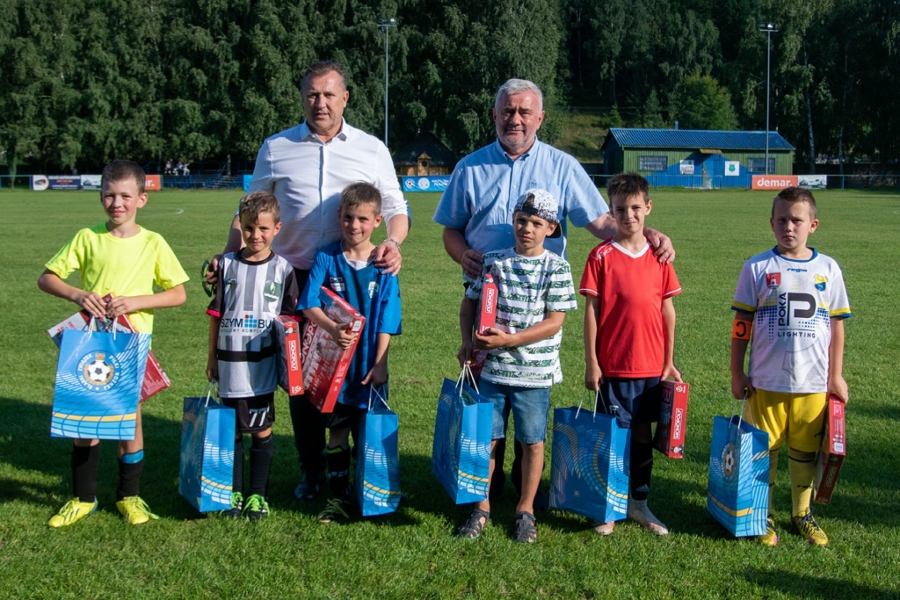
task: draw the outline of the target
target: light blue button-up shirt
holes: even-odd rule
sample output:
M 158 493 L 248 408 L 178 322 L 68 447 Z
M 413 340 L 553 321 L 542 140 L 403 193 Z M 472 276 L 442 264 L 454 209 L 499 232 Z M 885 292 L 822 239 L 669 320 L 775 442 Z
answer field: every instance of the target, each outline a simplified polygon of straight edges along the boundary
M 467 244 L 471 248 L 484 252 L 513 247 L 515 243 L 512 224 L 513 210 L 520 195 L 529 188 L 544 188 L 557 199 L 562 236 L 556 239 L 546 238 L 544 244 L 545 248 L 565 258 L 567 228 L 566 217 L 577 227 L 583 227 L 609 211 L 600 193 L 583 169 L 573 157 L 537 140 L 530 150 L 513 161 L 497 141 L 467 156 L 457 164 L 433 218 L 435 222 L 452 229 L 463 230 Z

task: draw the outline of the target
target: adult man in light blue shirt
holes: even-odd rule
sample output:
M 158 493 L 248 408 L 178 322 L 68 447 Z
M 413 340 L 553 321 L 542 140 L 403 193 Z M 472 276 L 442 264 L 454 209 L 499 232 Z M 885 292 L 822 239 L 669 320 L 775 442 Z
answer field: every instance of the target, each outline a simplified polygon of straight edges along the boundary
M 434 221 L 444 226 L 443 239 L 447 253 L 462 266 L 464 279 L 469 283 L 481 275 L 483 253 L 514 246 L 512 219 L 513 208 L 520 194 L 529 188 L 544 188 L 558 200 L 561 238 L 544 240 L 546 249 L 565 257 L 567 218 L 577 227 L 584 227 L 599 239 L 610 238 L 616 230 L 615 222 L 604 200 L 584 170 L 573 157 L 537 140 L 536 134 L 544 118 L 541 90 L 532 81 L 511 78 L 499 88 L 492 113 L 498 140 L 472 153 L 458 163 L 434 215 Z M 645 228 L 645 233 L 660 261 L 672 262 L 675 252 L 668 237 L 653 229 Z M 511 476 L 518 491 L 521 482 L 520 449 L 517 445 Z M 495 469 L 495 478 L 491 484 L 491 497 L 500 496 L 505 478 L 501 469 Z M 498 464 L 502 465 L 505 447 L 499 443 L 495 452 Z M 534 507 L 546 507 L 547 501 L 539 489 Z

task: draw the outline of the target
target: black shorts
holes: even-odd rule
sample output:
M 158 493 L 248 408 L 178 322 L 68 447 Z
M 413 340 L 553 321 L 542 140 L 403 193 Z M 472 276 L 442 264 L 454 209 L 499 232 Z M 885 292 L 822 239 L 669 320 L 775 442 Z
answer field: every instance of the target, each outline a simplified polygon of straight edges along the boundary
M 362 409 L 338 402 L 335 404 L 333 412 L 322 415 L 324 420 L 325 426 L 329 429 L 349 429 L 361 421 Z
M 222 405 L 235 409 L 236 415 L 236 433 L 253 433 L 263 431 L 269 428 L 273 425 L 275 418 L 274 392 L 247 398 L 222 398 Z
M 620 427 L 630 428 L 632 421 L 648 423 L 657 422 L 659 418 L 662 389 L 660 377 L 633 379 L 611 377 L 606 379 L 601 386 L 602 399 L 598 403 L 598 409 L 602 407 L 605 413 L 616 417 Z

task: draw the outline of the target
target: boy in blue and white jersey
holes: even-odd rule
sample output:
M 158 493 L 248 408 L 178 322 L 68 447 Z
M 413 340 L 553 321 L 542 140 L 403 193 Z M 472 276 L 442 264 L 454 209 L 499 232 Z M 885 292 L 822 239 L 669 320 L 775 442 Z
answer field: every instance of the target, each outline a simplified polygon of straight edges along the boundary
M 482 275 L 467 290 L 460 309 L 461 346 L 458 356 L 460 363 L 471 363 L 474 350 L 487 350 L 488 354 L 480 377 L 480 394 L 494 403 L 490 468 L 491 476 L 495 468 L 498 440 L 504 439 L 509 412 L 513 412 L 517 441 L 523 448 L 521 495 L 516 508 L 514 540 L 530 544 L 537 540 L 534 512 L 534 500 L 540 481 L 550 405 L 550 387 L 562 380 L 559 353 L 565 312 L 577 309 L 570 266 L 565 259 L 544 248 L 545 239 L 559 237 L 559 207 L 553 195 L 542 189 L 530 189 L 519 197 L 513 213 L 513 229 L 516 241 L 515 247 L 484 254 Z M 477 304 L 481 296 L 485 278 L 489 273 L 497 284 L 498 293 L 496 325 L 481 334 L 475 332 Z M 458 533 L 460 537 L 477 538 L 489 519 L 490 498 L 477 503 Z
M 341 192 L 339 214 L 343 241 L 322 248 L 317 254 L 308 281 L 297 306 L 306 317 L 330 333 L 335 342 L 344 349 L 350 347 L 356 334 L 330 319 L 321 308 L 320 287 L 324 285 L 350 303 L 366 320 L 344 381 L 343 388 L 332 413 L 324 415 L 329 437 L 326 453 L 329 484 L 333 497 L 318 517 L 319 522 L 326 523 L 347 518 L 351 496 L 349 474 L 351 458 L 349 434 L 367 408 L 372 388 L 383 388 L 382 395 L 387 396 L 387 360 L 391 336 L 401 334 L 401 305 L 398 280 L 374 265 L 376 246 L 370 239 L 372 232 L 382 221 L 380 191 L 369 183 L 356 183 L 348 186 Z
M 828 394 L 835 394 L 846 402 L 849 389 L 842 375 L 844 340 L 844 319 L 852 316 L 841 270 L 834 260 L 806 246 L 808 237 L 818 226 L 816 203 L 811 191 L 792 186 L 781 191 L 774 199 L 770 223 L 777 241 L 777 247 L 749 259 L 741 271 L 732 307 L 736 312 L 732 337 L 731 366 L 733 396 L 739 399 L 748 394 L 751 422 L 769 434 L 769 513 L 766 533 L 756 538 L 763 544 L 773 546 L 778 542 L 772 510 L 772 498 L 780 449 L 787 441 L 792 499 L 792 524 L 799 534 L 816 546 L 827 546 L 828 538 L 812 516 L 810 505 L 816 469 L 816 451 L 820 448 Z M 748 373 L 744 373 L 744 360 L 748 344 L 751 348 Z
M 299 293 L 293 268 L 284 258 L 273 253 L 270 246 L 281 225 L 278 200 L 269 191 L 257 191 L 247 195 L 240 201 L 239 212 L 244 248 L 225 254 L 218 264 L 216 293 L 206 311 L 210 315 L 207 377 L 218 382 L 218 393 L 224 405 L 236 409 L 236 431 L 232 502 L 225 514 L 234 518 L 245 516 L 252 521 L 268 517 L 269 508 L 266 498 L 269 472 L 273 456 L 274 393 L 277 387 L 276 343 L 273 326 L 278 315 L 293 315 Z M 245 503 L 243 495 L 243 434 L 251 434 L 249 495 Z

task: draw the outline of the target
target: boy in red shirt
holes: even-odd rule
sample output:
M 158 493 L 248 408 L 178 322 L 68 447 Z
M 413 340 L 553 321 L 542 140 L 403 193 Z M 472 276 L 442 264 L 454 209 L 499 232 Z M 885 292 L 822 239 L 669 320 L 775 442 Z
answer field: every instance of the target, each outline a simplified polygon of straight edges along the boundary
M 651 212 L 648 182 L 640 175 L 629 173 L 612 177 L 607 186 L 611 209 L 617 225 L 616 234 L 596 247 L 589 255 L 579 290 L 587 299 L 584 327 L 585 361 L 585 384 L 588 390 L 601 391 L 603 410 L 617 418 L 619 426 L 631 429 L 630 464 L 630 489 L 627 516 L 657 535 L 668 535 L 668 529 L 650 511 L 647 504 L 653 461 L 651 424 L 659 418 L 662 379 L 671 378 L 681 382 L 680 374 L 673 362 L 675 322 L 675 313 L 672 298 L 682 292 L 672 264 L 658 262 L 643 232 L 645 216 Z M 612 534 L 614 522 L 595 524 L 595 531 L 602 535 Z

